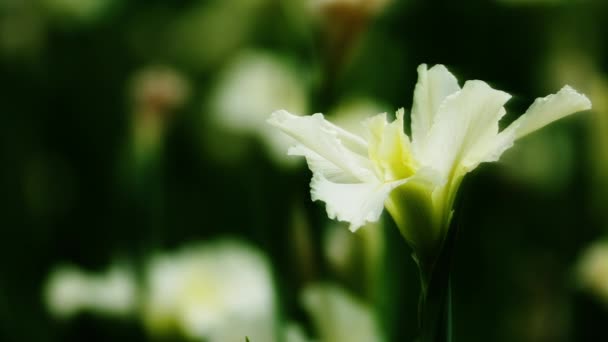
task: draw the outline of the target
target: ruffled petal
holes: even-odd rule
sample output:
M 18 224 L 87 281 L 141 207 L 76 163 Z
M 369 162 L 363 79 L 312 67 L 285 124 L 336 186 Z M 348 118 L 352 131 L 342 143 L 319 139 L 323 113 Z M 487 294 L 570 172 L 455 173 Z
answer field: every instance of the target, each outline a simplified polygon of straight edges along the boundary
M 543 98 L 537 98 L 525 113 L 497 135 L 496 139 L 490 144 L 489 143 L 484 155 L 480 155 L 480 162 L 490 162 L 497 161 L 503 153 L 513 145 L 514 141 L 531 133 L 559 119 L 583 110 L 587 110 L 591 108 L 591 102 L 586 96 L 579 93 L 569 86 L 565 86 L 559 92 L 547 96 Z
M 447 178 L 453 170 L 462 168 L 464 172 L 472 170 L 481 160 L 487 150 L 487 146 L 493 144 L 498 133 L 498 122 L 505 113 L 503 106 L 511 96 L 504 92 L 493 89 L 484 82 L 475 80 L 466 82 L 463 89 L 447 97 L 440 107 L 430 131 L 423 151 L 416 157 L 422 165 L 431 167 Z
M 591 101 L 584 95 L 579 93 L 571 87 L 566 85 L 559 92 L 547 96 L 543 98 L 537 98 L 525 113 L 519 118 L 513 122 L 511 126 L 507 128 L 515 131 L 515 139 L 518 139 L 539 129 L 557 120 L 569 115 L 581 111 L 591 109 Z
M 407 179 L 393 182 L 385 183 L 379 181 L 375 182 L 361 183 L 353 183 L 349 184 L 332 182 L 319 173 L 315 173 L 311 182 L 311 195 L 313 200 L 319 200 L 325 202 L 328 216 L 332 219 L 349 222 L 351 231 L 355 231 L 367 222 L 374 222 L 378 220 L 383 210 L 385 201 L 394 188 L 408 181 Z
M 414 151 L 419 152 L 418 150 L 423 145 L 432 126 L 436 115 L 441 104 L 446 97 L 460 90 L 456 77 L 448 71 L 446 67 L 442 65 L 436 65 L 427 70 L 427 65 L 423 64 L 418 67 L 418 80 L 415 89 L 411 117 L 412 144 Z
M 371 162 L 367 155 L 368 144 L 363 138 L 346 131 L 324 119 L 323 114 L 315 114 L 311 116 L 296 116 L 284 110 L 281 110 L 273 113 L 268 122 L 277 127 L 296 140 L 298 144 L 289 149 L 289 154 L 305 156 L 310 168 L 313 172 L 333 181 L 348 183 L 372 181 L 376 179 Z

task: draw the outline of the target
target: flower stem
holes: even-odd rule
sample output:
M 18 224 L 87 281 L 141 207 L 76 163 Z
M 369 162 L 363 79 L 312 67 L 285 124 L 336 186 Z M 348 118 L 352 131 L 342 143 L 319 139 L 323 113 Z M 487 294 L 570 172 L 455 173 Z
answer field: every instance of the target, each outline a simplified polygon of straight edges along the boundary
M 452 342 L 451 289 L 450 283 L 449 282 L 440 288 L 439 287 L 425 294 L 421 294 L 420 326 L 421 332 L 420 342 Z
M 451 227 L 448 233 L 438 258 L 429 266 L 429 264 L 419 263 L 421 279 L 421 290 L 419 306 L 419 320 L 421 333 L 420 342 L 452 342 L 452 319 L 451 288 L 451 271 L 456 232 L 456 227 Z

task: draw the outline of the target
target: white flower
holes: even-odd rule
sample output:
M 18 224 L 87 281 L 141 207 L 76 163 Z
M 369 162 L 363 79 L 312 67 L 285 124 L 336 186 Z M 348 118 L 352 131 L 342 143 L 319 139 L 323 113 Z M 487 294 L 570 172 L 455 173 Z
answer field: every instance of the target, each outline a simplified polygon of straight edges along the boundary
M 299 141 L 289 149 L 289 154 L 304 156 L 313 174 L 311 185 L 311 199 L 325 201 L 328 217 L 348 222 L 353 231 L 367 222 L 377 221 L 385 206 L 419 257 L 433 255 L 445 236 L 451 218 L 453 201 L 463 176 L 477 167 L 480 163 L 498 160 L 503 152 L 512 146 L 514 141 L 556 120 L 578 111 L 591 108 L 591 103 L 587 98 L 568 86 L 561 89 L 558 93 L 537 99 L 526 112 L 505 129 L 499 132 L 499 122 L 506 112 L 503 106 L 510 98 L 510 94 L 491 88 L 487 83 L 477 80 L 467 81 L 461 89 L 456 79 L 442 64 L 429 69 L 423 64 L 418 69 L 419 78 L 415 90 L 411 118 L 411 139 L 404 133 L 403 110 L 398 110 L 395 121 L 388 123 L 386 114 L 378 114 L 364 122 L 368 132 L 365 137 L 351 133 L 329 122 L 320 113 L 309 116 L 296 116 L 284 110 L 275 111 L 268 122 Z
M 136 284 L 132 272 L 123 265 L 114 265 L 103 274 L 90 274 L 71 266 L 59 266 L 50 273 L 45 289 L 45 296 L 46 304 L 50 312 L 57 317 L 66 318 L 85 311 L 112 316 L 124 316 L 133 312 L 136 308 L 137 296 Z
M 146 325 L 153 333 L 162 334 L 176 332 L 192 339 L 210 341 L 244 341 L 246 335 L 253 341 L 273 341 L 275 327 L 274 292 L 269 264 L 265 257 L 249 246 L 233 241 L 225 241 L 220 243 L 195 245 L 184 249 L 175 254 L 158 255 L 150 262 L 146 275 L 147 290 L 143 304 L 143 314 Z

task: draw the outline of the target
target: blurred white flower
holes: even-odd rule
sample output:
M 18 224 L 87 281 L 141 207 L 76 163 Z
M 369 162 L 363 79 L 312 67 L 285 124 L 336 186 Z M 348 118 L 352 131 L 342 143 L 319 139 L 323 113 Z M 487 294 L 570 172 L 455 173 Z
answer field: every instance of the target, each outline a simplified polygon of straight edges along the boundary
M 174 254 L 161 254 L 153 258 L 148 266 L 146 277 L 147 288 L 142 307 L 145 324 L 155 334 L 168 334 L 176 332 L 192 339 L 221 342 L 226 341 L 244 341 L 246 335 L 253 341 L 273 341 L 276 328 L 274 294 L 271 271 L 267 259 L 259 252 L 251 247 L 235 241 L 225 241 L 212 244 L 201 244 L 185 248 Z
M 128 267 L 119 264 L 111 266 L 105 273 L 98 274 L 85 272 L 75 267 L 69 266 L 59 266 L 51 272 L 45 286 L 44 294 L 47 307 L 52 314 L 61 318 L 68 318 L 82 312 L 89 312 L 111 316 L 125 316 L 134 312 L 137 305 L 137 291 L 134 276 Z
M 414 250 L 418 261 L 426 268 L 431 266 L 447 235 L 457 191 L 464 176 L 482 163 L 496 161 L 515 141 L 560 118 L 591 107 L 590 100 L 566 85 L 558 93 L 537 99 L 525 114 L 499 133 L 498 121 L 507 113 L 503 106 L 511 95 L 491 88 L 486 82 L 477 80 L 467 81 L 461 89 L 456 78 L 441 64 L 429 69 L 423 64 L 418 68 L 419 78 L 415 90 L 411 118 L 411 141 L 404 131 L 404 110 L 399 110 L 394 121 L 389 123 L 385 113 L 369 118 L 366 122 L 368 133 L 365 138 L 332 124 L 320 114 L 309 116 L 296 116 L 283 109 L 273 113 L 269 122 L 298 141 L 288 152 L 292 155 L 304 156 L 313 174 L 311 193 L 313 199 L 325 202 L 328 216 L 349 223 L 353 231 L 366 223 L 378 221 L 385 205 L 405 238 Z
M 372 310 L 367 305 L 351 295 L 343 289 L 335 285 L 329 284 L 316 284 L 306 287 L 302 293 L 302 302 L 305 309 L 312 319 L 314 327 L 320 342 L 337 342 L 341 341 L 356 342 L 378 342 L 384 340 Z
M 307 110 L 307 94 L 301 78 L 290 64 L 280 57 L 262 52 L 249 51 L 242 54 L 231 63 L 223 73 L 210 99 L 210 118 L 215 128 L 219 127 L 223 131 L 229 134 L 234 133 L 241 135 L 252 135 L 258 137 L 266 147 L 271 157 L 278 163 L 284 165 L 294 164 L 293 158 L 287 158 L 284 153 L 284 146 L 292 141 L 288 136 L 268 126 L 266 122 L 268 112 L 279 106 L 298 112 Z M 217 150 L 216 146 L 209 146 L 211 150 Z M 221 144 L 226 145 L 225 139 L 221 139 Z M 213 143 L 214 139 L 209 139 L 209 144 Z M 226 148 L 220 148 L 221 152 Z
M 579 260 L 577 269 L 578 273 L 578 280 L 583 288 L 591 292 L 608 303 L 608 241 L 599 241 L 591 245 L 582 255 Z

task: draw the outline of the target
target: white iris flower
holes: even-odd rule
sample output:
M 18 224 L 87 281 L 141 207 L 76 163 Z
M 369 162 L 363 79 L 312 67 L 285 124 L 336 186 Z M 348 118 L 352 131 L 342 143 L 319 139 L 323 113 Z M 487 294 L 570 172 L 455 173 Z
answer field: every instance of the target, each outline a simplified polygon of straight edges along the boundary
M 275 111 L 268 121 L 299 142 L 288 150 L 290 155 L 304 156 L 313 174 L 311 185 L 312 199 L 325 202 L 328 217 L 350 223 L 350 229 L 354 231 L 366 223 L 377 221 L 385 206 L 406 239 L 413 247 L 418 257 L 433 257 L 440 247 L 450 222 L 455 195 L 465 174 L 475 169 L 480 163 L 497 161 L 503 152 L 512 146 L 515 141 L 554 121 L 573 113 L 591 108 L 591 104 L 587 97 L 566 86 L 556 93 L 536 100 L 524 114 L 500 132 L 498 122 L 506 113 L 504 105 L 511 97 L 508 93 L 491 88 L 487 83 L 477 80 L 467 81 L 461 89 L 456 78 L 441 64 L 428 69 L 424 64 L 418 67 L 418 77 L 411 114 L 411 138 L 404 132 L 403 109 L 397 111 L 396 120 L 388 122 L 386 113 L 377 115 L 364 121 L 368 134 L 364 137 L 349 132 L 327 121 L 321 113 L 308 116 L 296 116 L 284 110 Z

